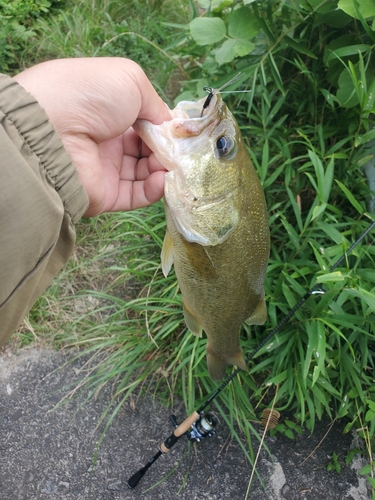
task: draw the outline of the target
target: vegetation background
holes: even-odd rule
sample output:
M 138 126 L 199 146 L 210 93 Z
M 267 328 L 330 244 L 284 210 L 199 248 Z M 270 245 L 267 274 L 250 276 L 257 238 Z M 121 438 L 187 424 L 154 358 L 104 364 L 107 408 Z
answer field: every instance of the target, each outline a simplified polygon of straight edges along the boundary
M 264 327 L 243 327 L 242 344 L 248 354 L 316 282 L 321 284 L 322 293 L 312 296 L 253 360 L 247 373 L 241 373 L 216 401 L 216 406 L 251 462 L 254 458 L 252 439 L 259 436 L 253 424 L 265 407 L 273 405 L 282 413 L 288 410 L 289 419 L 282 418 L 276 429 L 292 438 L 302 424 L 313 430 L 315 422 L 326 413 L 332 418 L 347 418 L 346 432 L 355 427 L 366 442 L 370 463 L 364 472 L 374 488 L 371 445 L 375 430 L 374 339 L 375 277 L 373 237 L 370 233 L 333 273 L 328 271 L 373 220 L 373 198 L 366 175 L 374 168 L 375 134 L 373 123 L 375 92 L 375 4 L 373 0 L 126 0 L 0 0 L 0 71 L 11 74 L 42 60 L 63 57 L 124 56 L 136 60 L 144 69 L 163 98 L 172 107 L 177 100 L 203 97 L 203 85 L 218 87 L 240 72 L 245 74 L 231 89 L 248 89 L 251 93 L 225 94 L 227 103 L 237 119 L 266 193 L 271 231 L 271 253 L 265 289 L 269 315 Z M 205 340 L 193 338 L 183 323 L 180 298 L 175 276 L 162 277 L 159 258 L 165 225 L 162 202 L 147 209 L 80 221 L 76 254 L 52 286 L 37 303 L 14 341 L 22 345 L 37 341 L 76 349 L 77 355 L 90 354 L 85 381 L 93 394 L 110 380 L 117 379 L 114 404 L 103 416 L 109 424 L 126 398 L 139 389 L 152 391 L 169 403 L 176 395 L 183 398 L 188 414 L 215 388 L 206 371 Z

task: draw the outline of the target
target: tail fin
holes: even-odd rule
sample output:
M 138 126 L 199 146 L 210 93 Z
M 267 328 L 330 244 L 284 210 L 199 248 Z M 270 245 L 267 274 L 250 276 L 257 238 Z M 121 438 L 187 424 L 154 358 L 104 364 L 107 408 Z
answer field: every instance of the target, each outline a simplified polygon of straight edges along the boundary
M 218 353 L 208 345 L 207 346 L 206 356 L 207 360 L 208 370 L 210 377 L 213 381 L 220 381 L 225 377 L 226 369 L 227 365 L 233 365 L 237 366 L 243 370 L 247 371 L 247 366 L 245 361 L 243 352 L 241 348 L 233 355 L 222 355 Z

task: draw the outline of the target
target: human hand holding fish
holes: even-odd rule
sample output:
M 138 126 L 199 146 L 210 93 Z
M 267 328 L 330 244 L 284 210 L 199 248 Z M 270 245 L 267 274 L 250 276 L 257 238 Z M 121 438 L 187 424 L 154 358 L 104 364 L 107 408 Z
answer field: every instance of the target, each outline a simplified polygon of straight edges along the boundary
M 153 151 L 157 159 L 168 171 L 165 177 L 165 202 L 167 229 L 161 256 L 163 273 L 167 276 L 173 264 L 182 295 L 184 316 L 186 324 L 193 334 L 201 336 L 203 329 L 207 336 L 207 360 L 209 374 L 213 380 L 221 380 L 225 375 L 226 365 L 231 364 L 246 370 L 244 355 L 239 343 L 240 327 L 245 320 L 250 324 L 263 324 L 266 318 L 266 308 L 264 298 L 264 282 L 269 253 L 269 234 L 266 205 L 262 188 L 245 146 L 237 122 L 222 100 L 219 92 L 211 89 L 209 97 L 195 102 L 180 102 L 171 112 L 172 120 L 156 125 L 144 120 L 137 120 L 133 128 Z
M 168 108 L 158 95 L 142 69 L 134 62 L 127 58 L 82 58 L 53 60 L 36 65 L 16 75 L 14 79 L 33 95 L 45 110 L 77 168 L 82 183 L 89 197 L 89 208 L 85 215 L 92 216 L 108 211 L 117 211 L 133 209 L 153 203 L 162 197 L 164 188 L 164 170 L 150 150 L 140 139 L 131 127 L 137 118 L 142 118 L 157 124 L 171 118 Z

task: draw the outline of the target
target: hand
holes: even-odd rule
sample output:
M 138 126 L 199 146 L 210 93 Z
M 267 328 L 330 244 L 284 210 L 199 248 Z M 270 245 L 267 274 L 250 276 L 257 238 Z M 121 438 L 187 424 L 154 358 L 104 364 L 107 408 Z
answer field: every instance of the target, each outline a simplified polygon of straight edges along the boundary
M 22 86 L 34 96 L 45 110 L 77 168 L 80 179 L 89 197 L 89 208 L 84 216 L 93 216 L 103 212 L 134 209 L 154 203 L 163 196 L 165 170 L 131 127 L 137 118 L 142 118 L 158 124 L 171 118 L 168 108 L 156 92 L 142 69 L 131 60 L 120 58 L 79 58 L 48 61 L 32 67 L 14 77 Z

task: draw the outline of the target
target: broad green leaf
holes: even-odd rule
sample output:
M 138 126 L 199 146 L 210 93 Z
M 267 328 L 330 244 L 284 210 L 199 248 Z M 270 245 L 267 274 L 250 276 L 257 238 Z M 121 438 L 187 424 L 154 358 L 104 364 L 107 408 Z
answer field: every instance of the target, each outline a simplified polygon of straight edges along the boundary
M 334 108 L 334 103 L 337 102 L 337 98 L 327 90 L 325 89 L 320 89 L 321 92 L 325 98 L 327 103 L 333 108 Z
M 334 169 L 334 158 L 331 158 L 328 165 L 325 170 L 322 162 L 318 156 L 314 151 L 309 150 L 308 153 L 312 163 L 314 167 L 315 172 L 317 181 L 317 186 L 313 181 L 312 183 L 316 189 L 319 199 L 324 206 L 328 201 L 332 184 Z M 312 181 L 311 177 L 308 178 Z M 322 211 L 320 209 L 319 213 Z M 317 215 L 313 216 L 316 217 Z
M 232 39 L 232 38 L 224 41 L 222 45 L 215 53 L 215 58 L 219 65 L 222 65 L 230 62 L 237 57 L 240 57 L 248 54 L 254 49 L 254 44 L 248 40 L 240 39 Z
M 236 58 L 235 44 L 235 40 L 233 39 L 228 39 L 223 42 L 223 43 L 215 52 L 215 58 L 219 65 L 222 65 L 230 62 Z
M 374 292 L 370 292 L 362 288 L 355 289 L 351 288 L 346 289 L 346 291 L 351 295 L 356 296 L 363 300 L 369 307 L 372 311 L 373 312 L 375 312 L 375 296 Z
M 349 70 L 346 67 L 341 73 L 339 77 L 338 82 L 339 87 L 336 96 L 341 106 L 348 108 L 351 108 L 359 104 L 359 100 L 356 91 L 352 76 Z
M 312 354 L 314 350 L 316 347 L 314 339 L 309 336 L 309 341 L 307 347 L 305 359 L 303 365 L 303 377 L 306 378 L 309 372 L 309 370 L 311 362 Z
M 292 38 L 288 36 L 284 36 L 284 41 L 292 48 L 298 52 L 307 55 L 313 59 L 317 59 L 316 55 L 309 50 L 306 46 L 298 42 Z
M 371 474 L 372 470 L 372 468 L 371 464 L 368 464 L 364 466 L 359 472 L 360 475 L 364 475 Z
M 225 8 L 226 8 L 232 5 L 234 0 L 199 0 L 198 3 L 202 8 L 213 11 L 219 12 Z
M 347 399 L 341 404 L 337 414 L 338 419 L 339 418 L 341 418 L 348 414 L 351 404 Z
M 372 0 L 358 0 L 357 3 L 358 10 L 365 19 L 375 16 L 375 2 Z M 342 9 L 347 14 L 354 18 L 359 19 L 359 17 L 353 0 L 339 0 L 338 4 L 338 8 Z
M 244 56 L 252 52 L 252 51 L 255 47 L 254 43 L 253 43 L 248 40 L 239 38 L 235 40 L 236 44 L 235 42 L 234 48 L 237 56 L 240 57 Z
M 225 37 L 226 33 L 226 28 L 225 24 L 223 20 L 219 18 L 194 18 L 189 24 L 190 31 L 193 38 L 198 45 L 208 45 L 213 44 L 221 40 Z
M 363 214 L 364 210 L 360 203 L 358 202 L 350 191 L 346 186 L 336 179 L 336 182 L 344 193 L 348 200 L 360 214 Z
M 325 329 L 323 323 L 313 320 L 306 324 L 306 328 L 308 335 L 309 340 L 308 345 L 307 353 L 309 356 L 313 355 L 316 361 L 316 365 L 314 366 L 312 380 L 312 387 L 313 387 L 321 375 L 325 374 L 326 341 Z M 304 361 L 304 372 L 307 376 L 308 365 L 310 360 L 306 357 Z
M 284 370 L 284 371 L 275 376 L 270 379 L 266 381 L 265 385 L 269 386 L 270 385 L 278 385 L 286 379 L 288 375 L 288 370 Z
M 294 432 L 293 434 L 292 430 L 288 429 L 286 429 L 284 433 L 284 435 L 290 439 L 292 439 L 293 441 L 294 437 Z
M 309 367 L 312 360 L 312 355 L 317 351 L 318 345 L 318 340 L 317 336 L 316 327 L 317 321 L 313 320 L 306 323 L 306 329 L 308 336 L 308 342 L 305 360 L 304 359 L 303 374 L 304 378 L 308 377 Z M 314 372 L 317 367 L 316 365 L 314 368 Z M 315 383 L 313 380 L 313 384 Z
M 314 207 L 312 214 L 312 219 L 310 220 L 314 220 L 315 219 L 324 212 L 327 206 L 327 204 L 325 203 L 321 203 L 323 204 Z
M 375 129 L 371 129 L 371 130 L 363 134 L 357 136 L 355 142 L 355 146 L 357 147 L 359 146 L 375 139 Z
M 336 271 L 334 272 L 325 274 L 321 276 L 318 276 L 316 281 L 319 283 L 332 282 L 343 281 L 345 280 L 345 276 L 342 275 L 341 271 Z
M 327 400 L 326 394 L 320 390 L 320 389 L 316 383 L 311 389 L 313 394 L 316 407 L 316 412 L 320 420 L 323 413 L 323 410 L 321 406 L 321 405 L 325 407 L 327 411 L 328 414 L 330 414 L 329 403 L 329 397 Z
M 289 187 L 285 187 L 290 201 L 297 221 L 298 227 L 298 228 L 301 232 L 303 227 L 302 221 L 301 214 L 301 208 L 298 204 L 296 198 L 294 194 L 290 189 Z M 283 167 L 283 165 L 280 166 Z
M 317 326 L 318 346 L 316 352 L 314 353 L 317 360 L 318 367 L 321 374 L 322 373 L 325 377 L 325 372 L 326 350 L 326 335 L 324 326 L 321 322 L 317 322 Z
M 231 37 L 236 38 L 241 38 L 249 40 L 253 38 L 257 35 L 260 30 L 260 26 L 258 20 L 254 16 L 250 9 L 246 7 L 242 7 L 235 10 L 229 15 L 228 29 L 228 33 Z
M 342 243 L 344 239 L 343 235 L 331 224 L 322 221 L 321 223 L 320 221 L 319 227 L 323 232 L 337 244 L 342 244 Z
M 346 465 L 349 466 L 352 462 L 354 457 L 359 454 L 360 456 L 361 452 L 361 449 L 359 448 L 352 448 L 347 451 L 347 452 L 345 460 Z
M 313 164 L 317 180 L 317 188 L 318 194 L 321 200 L 321 201 L 325 202 L 328 201 L 323 198 L 323 196 L 322 189 L 323 191 L 325 181 L 324 168 L 321 160 L 315 152 L 315 151 L 310 150 L 309 149 L 308 154 L 312 163 Z
M 274 82 L 282 94 L 285 95 L 285 91 L 283 85 L 281 76 L 279 70 L 275 61 L 272 54 L 272 51 L 270 51 L 268 56 L 270 64 L 270 67 L 272 74 Z
M 372 80 L 368 89 L 367 94 L 367 100 L 365 104 L 364 105 L 364 111 L 373 111 L 374 107 L 375 99 L 375 79 L 372 79 Z
M 301 243 L 300 239 L 296 231 L 292 225 L 284 218 L 286 217 L 281 217 L 281 219 L 282 223 L 288 234 L 291 242 L 297 250 L 299 250 Z
M 315 178 L 310 174 L 312 173 L 306 172 L 306 175 L 309 179 L 312 185 L 316 192 L 320 191 L 319 190 L 319 189 L 315 181 Z
M 331 4 L 334 2 L 330 1 L 312 0 L 309 0 L 309 4 L 312 6 L 315 11 L 321 13 L 319 14 L 323 14 L 332 10 L 333 9 L 331 8 L 336 6 Z
M 369 51 L 373 48 L 369 45 L 367 44 L 357 44 L 355 45 L 347 46 L 335 49 L 327 58 L 327 62 L 334 59 L 351 56 L 352 55 L 358 55 L 358 53 L 364 53 Z
M 310 246 L 312 247 L 316 260 L 320 268 L 324 271 L 328 271 L 329 270 L 329 266 L 320 253 L 310 242 Z
M 196 99 L 196 94 L 192 91 L 184 91 L 175 98 L 174 103 L 176 106 L 178 102 L 185 101 L 194 101 L 192 100 Z
M 340 394 L 332 385 L 328 380 L 322 377 L 320 377 L 318 383 L 324 389 L 329 393 L 335 396 L 340 396 Z
M 369 409 L 373 411 L 374 413 L 375 411 L 375 402 L 371 400 L 367 399 L 366 402 L 369 407 Z
M 329 162 L 325 170 L 324 178 L 324 182 L 322 186 L 321 187 L 322 198 L 324 202 L 328 202 L 329 196 L 330 196 L 333 179 L 334 171 L 334 157 L 331 157 Z

